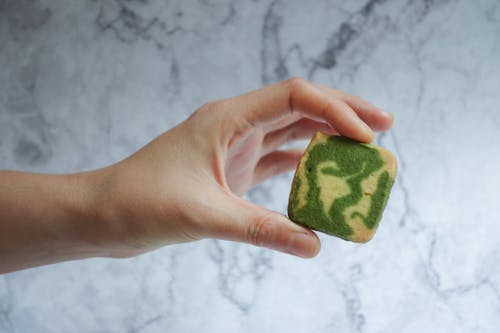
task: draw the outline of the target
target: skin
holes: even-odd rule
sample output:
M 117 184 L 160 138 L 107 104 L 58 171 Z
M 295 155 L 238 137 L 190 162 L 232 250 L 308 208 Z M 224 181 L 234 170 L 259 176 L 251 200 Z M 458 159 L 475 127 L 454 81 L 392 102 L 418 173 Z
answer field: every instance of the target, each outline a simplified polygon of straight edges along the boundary
M 304 257 L 314 257 L 320 249 L 319 239 L 312 231 L 295 224 L 282 214 L 262 208 L 239 197 L 256 184 L 295 167 L 303 151 L 299 150 L 278 150 L 282 145 L 292 140 L 310 138 L 315 131 L 343 135 L 362 142 L 372 142 L 374 130 L 388 130 L 394 121 L 391 115 L 357 97 L 298 78 L 291 79 L 236 97 L 209 103 L 201 107 L 188 119 L 160 136 L 126 159 L 110 166 L 89 172 L 66 175 L 33 174 L 8 171 L 0 172 L 0 273 L 62 261 L 93 257 L 131 257 L 166 245 L 208 238 L 214 238 L 249 243 Z

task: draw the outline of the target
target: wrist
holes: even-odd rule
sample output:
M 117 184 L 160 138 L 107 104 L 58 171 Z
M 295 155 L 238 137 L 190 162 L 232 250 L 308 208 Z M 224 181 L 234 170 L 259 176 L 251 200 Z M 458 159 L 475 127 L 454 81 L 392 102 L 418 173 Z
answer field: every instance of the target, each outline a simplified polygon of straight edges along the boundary
M 118 167 L 112 166 L 105 168 L 80 174 L 72 175 L 74 186 L 79 186 L 82 190 L 80 197 L 80 204 L 77 214 L 82 216 L 85 221 L 87 231 L 84 241 L 99 256 L 119 258 L 130 257 L 145 252 L 147 247 L 141 240 L 140 233 L 135 226 L 141 225 L 135 222 L 135 217 L 131 213 L 134 209 L 135 203 L 129 200 L 121 194 L 127 193 L 120 179 Z
M 49 201 L 42 204 L 47 210 L 46 215 L 53 218 L 55 228 L 52 237 L 52 252 L 57 253 L 68 253 L 68 259 L 74 259 L 94 257 L 104 257 L 109 256 L 110 238 L 106 219 L 97 204 L 96 197 L 98 190 L 96 186 L 98 179 L 97 173 L 89 172 L 77 174 L 43 176 L 42 181 L 47 181 L 47 185 L 50 189 Z M 50 212 L 58 212 L 52 215 Z

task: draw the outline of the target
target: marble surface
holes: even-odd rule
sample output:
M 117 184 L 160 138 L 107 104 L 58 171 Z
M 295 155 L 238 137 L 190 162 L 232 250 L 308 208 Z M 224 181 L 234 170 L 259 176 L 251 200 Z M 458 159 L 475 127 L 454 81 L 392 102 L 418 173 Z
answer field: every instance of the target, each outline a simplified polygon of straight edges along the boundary
M 74 172 L 104 166 L 123 158 L 180 121 L 206 101 L 238 94 L 295 74 L 359 95 L 392 112 L 397 117 L 393 131 L 379 136 L 376 141 L 396 153 L 400 166 L 398 178 L 378 233 L 368 245 L 358 245 L 321 235 L 323 249 L 316 259 L 305 260 L 241 244 L 211 240 L 164 248 L 136 258 L 123 260 L 95 259 L 53 265 L 0 276 L 0 332 L 499 332 L 500 322 L 500 218 L 496 211 L 500 203 L 500 1 L 490 0 L 357 0 L 283 1 L 204 0 L 192 1 L 128 0 L 48 1 L 0 0 L 0 168 L 48 172 Z M 255 188 L 247 197 L 255 202 L 284 213 L 291 179 L 289 173 Z

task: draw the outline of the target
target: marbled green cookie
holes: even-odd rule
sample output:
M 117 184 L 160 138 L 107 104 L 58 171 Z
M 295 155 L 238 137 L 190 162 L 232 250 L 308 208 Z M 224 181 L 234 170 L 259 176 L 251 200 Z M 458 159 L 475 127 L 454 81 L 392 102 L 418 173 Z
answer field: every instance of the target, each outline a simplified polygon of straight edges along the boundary
M 392 153 L 380 147 L 361 143 L 342 137 L 326 135 L 318 132 L 314 136 L 299 163 L 294 178 L 288 206 L 288 214 L 291 220 L 297 223 L 325 233 L 356 242 L 365 242 L 371 239 L 379 223 L 394 181 L 397 169 L 396 159 Z

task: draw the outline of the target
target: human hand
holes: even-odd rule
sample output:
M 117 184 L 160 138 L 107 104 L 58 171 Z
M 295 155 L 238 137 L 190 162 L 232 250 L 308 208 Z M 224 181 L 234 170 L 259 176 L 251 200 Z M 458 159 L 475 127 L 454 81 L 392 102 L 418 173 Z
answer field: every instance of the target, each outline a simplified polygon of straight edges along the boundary
M 320 249 L 319 239 L 313 232 L 292 222 L 284 215 L 262 208 L 239 197 L 255 185 L 273 176 L 295 168 L 303 150 L 277 150 L 284 144 L 292 140 L 310 138 L 315 131 L 343 135 L 366 143 L 373 140 L 372 130 L 388 130 L 394 121 L 391 115 L 357 97 L 297 78 L 293 78 L 274 85 L 236 97 L 209 103 L 203 106 L 184 122 L 160 136 L 128 158 L 114 165 L 88 174 L 93 182 L 95 216 L 103 221 L 109 235 L 107 244 L 109 256 L 120 257 L 134 255 L 168 244 L 211 238 L 239 241 L 266 247 L 304 257 L 313 257 Z

